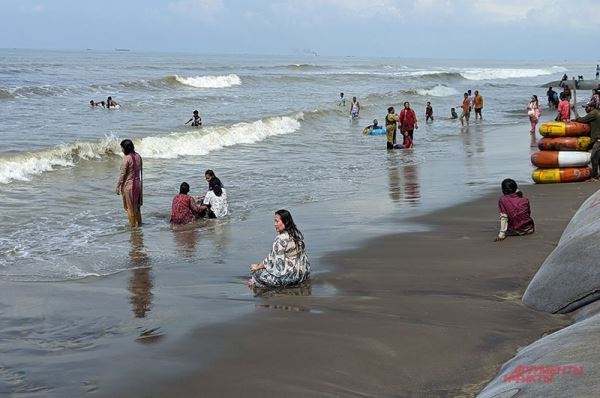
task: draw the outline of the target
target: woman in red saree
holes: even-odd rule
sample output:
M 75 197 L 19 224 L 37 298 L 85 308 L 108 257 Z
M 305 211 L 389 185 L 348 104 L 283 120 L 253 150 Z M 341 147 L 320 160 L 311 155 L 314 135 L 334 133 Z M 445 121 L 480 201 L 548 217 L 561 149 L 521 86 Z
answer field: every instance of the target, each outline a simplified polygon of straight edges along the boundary
M 135 152 L 133 142 L 128 139 L 124 139 L 120 145 L 124 154 L 120 167 L 120 175 L 115 192 L 122 195 L 124 208 L 127 212 L 129 223 L 131 227 L 141 226 L 142 222 L 141 213 L 141 207 L 143 203 L 142 161 L 141 156 Z

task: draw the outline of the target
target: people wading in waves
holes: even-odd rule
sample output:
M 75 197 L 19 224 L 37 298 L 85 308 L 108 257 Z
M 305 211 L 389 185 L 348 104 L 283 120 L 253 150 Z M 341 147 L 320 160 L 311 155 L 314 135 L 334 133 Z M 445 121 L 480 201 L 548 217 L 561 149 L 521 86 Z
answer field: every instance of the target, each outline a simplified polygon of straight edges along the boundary
M 131 227 L 141 226 L 142 222 L 141 211 L 141 207 L 143 203 L 143 187 L 142 158 L 139 154 L 135 152 L 133 141 L 126 139 L 120 143 L 124 156 L 121 161 L 120 170 L 120 176 L 116 188 L 116 193 L 122 195 L 124 208 L 127 212 L 129 223 Z

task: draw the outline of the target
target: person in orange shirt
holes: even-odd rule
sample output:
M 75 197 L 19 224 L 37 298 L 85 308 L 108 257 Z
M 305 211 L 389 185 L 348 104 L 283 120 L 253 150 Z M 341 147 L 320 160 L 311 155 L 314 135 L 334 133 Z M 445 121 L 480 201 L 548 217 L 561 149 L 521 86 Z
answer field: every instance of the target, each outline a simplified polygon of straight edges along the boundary
M 478 115 L 480 119 L 482 119 L 482 115 L 483 103 L 484 103 L 483 98 L 479 93 L 478 90 L 475 91 L 474 102 L 475 117 L 477 121 Z
M 468 93 L 464 93 L 464 97 L 463 102 L 461 106 L 462 110 L 462 113 L 460 118 L 461 122 L 461 125 L 464 126 L 466 120 L 466 124 L 469 125 L 470 113 L 470 107 L 471 107 L 470 103 L 470 99 Z

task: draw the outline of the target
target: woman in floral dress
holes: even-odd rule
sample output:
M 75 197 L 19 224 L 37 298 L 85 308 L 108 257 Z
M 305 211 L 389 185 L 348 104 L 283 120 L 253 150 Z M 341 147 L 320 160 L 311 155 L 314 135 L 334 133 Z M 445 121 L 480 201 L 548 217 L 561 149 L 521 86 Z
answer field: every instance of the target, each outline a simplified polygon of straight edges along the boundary
M 188 183 L 184 182 L 180 185 L 180 193 L 173 198 L 172 205 L 172 209 L 170 222 L 174 224 L 186 224 L 195 221 L 200 212 L 199 206 L 196 205 L 194 198 L 188 195 L 190 188 Z
M 306 254 L 303 234 L 297 228 L 289 211 L 285 210 L 279 210 L 275 212 L 274 225 L 277 235 L 270 253 L 261 263 L 250 265 L 252 276 L 248 282 L 249 286 L 254 288 L 283 287 L 297 285 L 310 278 L 310 264 Z

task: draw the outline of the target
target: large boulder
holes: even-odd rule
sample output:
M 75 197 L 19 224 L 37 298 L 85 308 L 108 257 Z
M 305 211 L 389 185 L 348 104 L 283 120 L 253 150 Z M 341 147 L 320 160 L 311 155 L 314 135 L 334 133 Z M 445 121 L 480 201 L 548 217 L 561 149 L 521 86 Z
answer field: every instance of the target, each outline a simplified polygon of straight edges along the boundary
M 481 398 L 508 398 L 541 397 L 548 398 L 581 397 L 600 397 L 600 366 L 600 347 L 597 343 L 600 332 L 600 313 L 545 337 L 522 349 L 518 352 L 517 356 L 508 362 L 501 368 L 500 373 L 477 397 Z
M 583 203 L 566 228 L 557 246 L 544 262 L 530 283 L 523 297 L 523 302 L 534 309 L 551 313 L 567 313 L 600 298 L 600 191 L 597 191 Z

